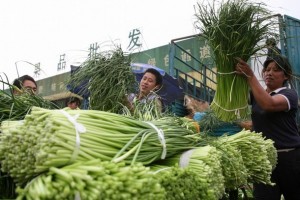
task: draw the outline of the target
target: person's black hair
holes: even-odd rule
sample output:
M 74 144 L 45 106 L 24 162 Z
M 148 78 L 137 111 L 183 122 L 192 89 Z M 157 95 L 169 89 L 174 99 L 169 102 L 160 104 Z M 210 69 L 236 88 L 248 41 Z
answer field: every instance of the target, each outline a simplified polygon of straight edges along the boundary
M 70 97 L 67 103 L 68 104 L 76 102 L 79 107 L 81 104 L 81 100 L 77 97 Z
M 263 69 L 265 70 L 269 64 L 269 63 L 274 62 L 275 62 L 278 67 L 282 70 L 283 70 L 285 74 L 288 78 L 289 79 L 291 78 L 293 73 L 292 71 L 292 67 L 289 61 L 286 57 L 281 55 L 276 55 L 278 56 L 269 57 L 266 59 L 263 65 Z
M 268 38 L 266 41 L 266 45 L 276 46 L 274 45 L 276 45 L 276 41 L 275 38 Z
M 287 86 L 288 80 L 291 84 L 292 78 L 292 73 L 293 75 L 292 67 L 287 57 L 286 57 L 282 55 L 276 55 L 278 56 L 269 57 L 266 59 L 263 65 L 263 72 L 265 71 L 267 67 L 271 62 L 275 62 L 278 67 L 282 70 L 287 78 L 287 80 L 282 84 L 285 86 Z
M 27 75 L 24 75 L 14 80 L 13 85 L 20 89 L 22 88 L 25 81 L 27 80 L 32 81 L 35 85 L 37 88 L 37 84 L 35 80 L 31 76 Z
M 153 68 L 148 68 L 145 72 L 144 74 L 148 72 L 153 74 L 156 78 L 156 85 L 158 85 L 162 86 L 163 79 L 161 74 L 160 73 L 160 72 Z

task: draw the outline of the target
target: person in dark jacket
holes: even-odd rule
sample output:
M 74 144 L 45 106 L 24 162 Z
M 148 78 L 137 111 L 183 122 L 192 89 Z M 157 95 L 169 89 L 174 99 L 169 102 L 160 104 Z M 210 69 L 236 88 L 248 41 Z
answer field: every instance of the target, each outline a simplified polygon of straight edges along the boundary
M 253 126 L 253 130 L 256 132 L 262 132 L 263 136 L 274 141 L 274 145 L 277 150 L 278 158 L 278 162 L 271 176 L 271 181 L 276 184 L 273 186 L 260 183 L 254 183 L 254 195 L 255 199 L 268 200 L 280 200 L 282 194 L 286 200 L 300 200 L 300 134 L 299 136 L 296 120 L 296 116 L 298 108 L 298 96 L 295 90 L 288 87 L 292 77 L 292 68 L 287 58 L 279 55 L 278 55 L 267 58 L 263 65 L 263 77 L 266 87 L 264 89 L 254 74 L 252 70 L 245 61 L 239 59 L 236 68 L 236 73 L 245 77 L 251 89 L 251 97 L 252 111 L 251 115 Z

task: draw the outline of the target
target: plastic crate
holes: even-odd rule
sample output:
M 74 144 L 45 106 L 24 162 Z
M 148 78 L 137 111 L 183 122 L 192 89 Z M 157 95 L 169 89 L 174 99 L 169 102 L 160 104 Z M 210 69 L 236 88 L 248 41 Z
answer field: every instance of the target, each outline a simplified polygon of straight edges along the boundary
M 211 136 L 221 136 L 225 134 L 228 135 L 232 135 L 237 133 L 241 131 L 242 131 L 242 127 L 239 126 L 239 125 L 232 123 L 223 123 L 223 124 L 213 129 L 210 133 Z
M 175 115 L 179 117 L 183 117 L 187 115 L 188 113 L 186 107 L 184 106 L 184 102 L 180 100 L 175 100 L 171 105 L 169 109 L 170 109 L 171 112 L 175 114 Z

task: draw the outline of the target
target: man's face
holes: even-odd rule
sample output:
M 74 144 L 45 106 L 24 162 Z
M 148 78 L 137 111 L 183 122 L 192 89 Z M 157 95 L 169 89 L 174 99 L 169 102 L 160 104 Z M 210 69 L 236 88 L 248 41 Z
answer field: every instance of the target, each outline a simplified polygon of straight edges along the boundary
M 20 89 L 14 89 L 13 93 L 16 95 L 19 95 L 23 93 L 23 92 L 27 92 L 31 94 L 36 94 L 37 92 L 37 87 L 33 81 L 29 80 L 25 80 L 21 85 L 22 88 Z
M 140 87 L 139 85 L 140 92 L 142 92 L 145 96 L 149 94 L 151 90 L 152 91 L 153 91 L 157 85 L 156 80 L 156 79 L 155 75 L 149 72 L 146 72 L 143 76 L 140 82 Z
M 23 83 L 23 88 L 27 90 L 26 91 L 30 92 L 31 93 L 36 94 L 37 90 L 37 88 L 34 82 L 33 82 L 29 80 L 25 80 Z

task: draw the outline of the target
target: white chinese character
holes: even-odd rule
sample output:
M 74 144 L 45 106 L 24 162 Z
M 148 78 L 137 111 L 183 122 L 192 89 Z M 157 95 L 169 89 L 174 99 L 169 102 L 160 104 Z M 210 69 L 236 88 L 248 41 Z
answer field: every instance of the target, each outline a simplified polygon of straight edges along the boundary
M 39 93 L 42 93 L 43 91 L 43 86 L 41 84 L 38 88 Z
M 186 52 L 183 52 L 182 50 L 181 54 L 181 58 L 182 60 L 188 62 L 186 61 L 191 61 L 191 55 L 190 57 L 191 51 L 190 49 L 187 49 Z
M 148 60 L 148 64 L 155 66 L 156 66 L 156 62 L 155 58 L 151 58 Z
M 60 82 L 59 85 L 59 90 L 64 90 L 65 86 L 63 82 Z
M 210 58 L 211 57 L 210 53 L 210 49 L 209 45 L 206 44 L 202 47 L 200 47 L 200 58 L 202 59 L 206 58 Z
M 130 38 L 130 42 L 127 48 L 129 51 L 133 49 L 135 47 L 139 47 L 143 45 L 140 42 L 140 37 L 138 37 L 142 34 L 141 33 L 139 29 L 133 29 L 130 33 L 128 38 Z
M 56 83 L 52 83 L 51 85 L 51 89 L 52 91 L 56 91 Z
M 167 68 L 169 65 L 169 55 L 167 54 L 164 58 L 164 63 Z

